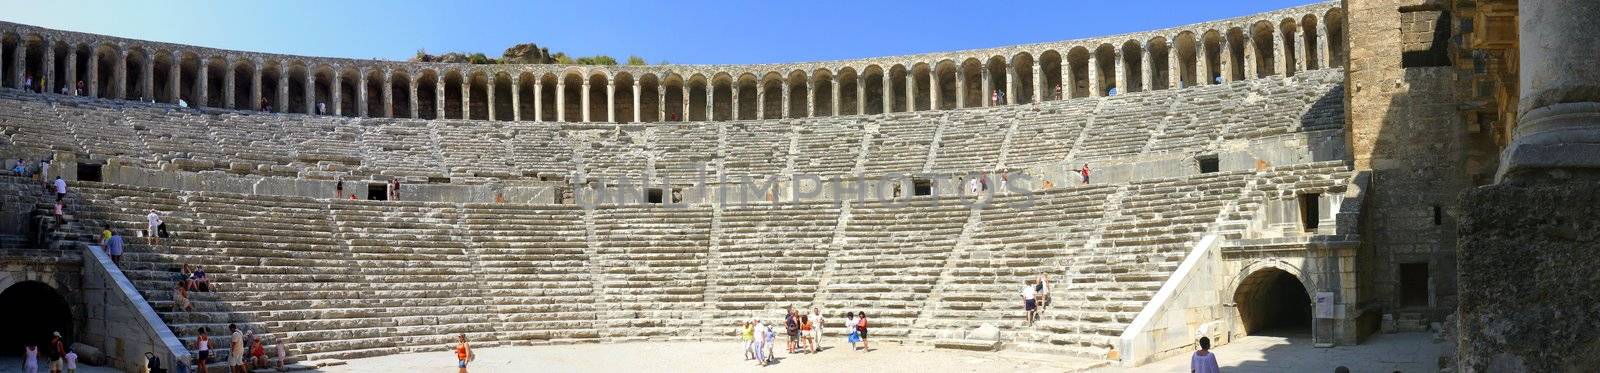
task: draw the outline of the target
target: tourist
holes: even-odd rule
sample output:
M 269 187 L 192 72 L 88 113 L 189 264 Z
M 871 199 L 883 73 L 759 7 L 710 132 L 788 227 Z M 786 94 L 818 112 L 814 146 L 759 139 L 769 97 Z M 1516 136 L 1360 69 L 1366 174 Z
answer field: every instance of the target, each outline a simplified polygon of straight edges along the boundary
M 320 115 L 324 115 L 326 112 L 326 103 L 324 102 L 317 102 L 316 107 L 316 113 L 314 114 Z
M 124 251 L 124 240 L 120 235 L 114 232 L 107 241 L 105 248 L 107 255 L 109 255 L 114 265 L 118 266 L 120 269 L 120 259 Z
M 150 209 L 148 214 L 146 216 L 148 225 L 147 238 L 147 244 L 153 246 L 157 244 L 157 239 L 159 226 L 163 223 L 161 216 L 155 209 Z
M 12 172 L 17 176 L 22 177 L 26 177 L 26 161 L 22 159 L 18 159 L 11 169 Z
M 154 355 L 154 353 L 146 351 L 144 355 L 146 360 L 145 367 L 145 372 L 150 373 L 164 373 L 167 371 L 162 366 L 160 359 Z
M 1089 166 L 1086 162 L 1078 171 L 1080 175 L 1082 184 L 1090 184 L 1090 170 Z
M 182 108 L 188 108 L 189 106 L 188 102 L 181 98 L 178 101 L 178 105 Z
M 176 281 L 176 288 L 174 291 L 175 309 L 183 311 L 192 311 L 193 308 L 188 296 L 188 290 L 187 281 Z
M 199 373 L 208 373 L 208 367 L 210 354 L 209 331 L 207 327 L 202 326 L 198 331 L 197 337 L 195 342 L 197 352 L 195 360 Z
M 1050 292 L 1051 288 L 1047 274 L 1041 273 L 1036 287 L 1037 294 L 1036 295 L 1036 299 L 1038 300 L 1037 305 L 1041 310 L 1050 305 Z
M 867 316 L 864 311 L 858 311 L 858 316 L 855 327 L 862 345 L 862 351 L 866 352 L 870 352 L 870 349 L 868 341 L 868 325 Z
M 66 353 L 66 349 L 59 331 L 52 332 L 52 338 L 47 352 L 50 363 L 52 373 L 61 373 L 64 367 L 64 360 Z
M 749 351 L 757 362 L 758 366 L 765 366 L 767 356 L 765 350 L 767 344 L 766 339 L 769 332 L 759 320 L 755 320 L 751 328 L 751 340 L 749 344 Z
M 112 231 L 109 224 L 102 223 L 102 227 L 101 238 L 99 242 L 102 247 L 107 246 L 109 241 L 112 236 Z
M 766 337 L 764 342 L 765 348 L 765 360 L 763 360 L 762 365 L 765 366 L 775 360 L 775 354 L 776 334 L 771 325 L 769 324 L 764 326 Z
M 458 343 L 454 348 L 455 354 L 458 360 L 458 369 L 459 373 L 466 373 L 467 369 L 468 363 L 474 360 L 474 356 L 468 344 L 467 339 L 464 333 L 458 335 Z
M 64 95 L 69 95 L 70 93 L 70 89 L 67 85 L 63 84 L 59 90 L 59 94 Z
M 33 91 L 33 80 L 31 74 L 24 74 L 23 82 L 23 86 L 24 90 L 29 91 Z
M 65 372 L 70 373 L 77 373 L 77 362 L 79 355 L 74 351 L 69 350 L 65 356 Z
M 228 327 L 230 334 L 230 340 L 228 362 L 230 373 L 248 373 L 244 366 L 243 358 L 245 346 L 243 334 L 236 324 L 230 323 Z
M 336 199 L 342 199 L 344 191 L 344 181 L 342 176 L 337 179 L 335 190 L 336 188 Z
M 80 80 L 76 84 L 76 96 L 86 96 L 86 86 L 84 82 Z
M 793 354 L 798 349 L 800 327 L 797 313 L 795 311 L 791 305 L 786 312 L 785 321 L 786 333 L 788 337 L 787 352 Z
M 814 353 L 816 352 L 814 340 L 814 331 L 812 323 L 808 315 L 800 315 L 800 321 L 802 349 L 808 353 Z
M 30 345 L 25 345 L 25 350 L 24 371 L 28 373 L 38 373 L 38 349 L 36 345 Z
M 252 340 L 252 345 L 250 349 L 250 355 L 252 358 L 252 369 L 256 369 L 265 368 L 270 366 L 264 347 L 259 336 L 255 336 Z
M 213 291 L 209 285 L 209 281 L 206 273 L 203 267 L 197 266 L 193 273 L 191 275 L 196 287 L 199 291 L 204 291 L 208 292 Z
M 753 321 L 746 321 L 741 323 L 740 327 L 736 331 L 741 343 L 744 354 L 745 360 L 750 360 L 756 358 L 753 348 L 754 330 Z
M 856 350 L 856 344 L 861 341 L 860 336 L 855 326 L 857 323 L 857 318 L 854 313 L 847 313 L 845 326 L 848 331 L 848 335 L 847 340 L 850 344 L 852 348 L 852 351 Z
M 278 340 L 275 347 L 277 360 L 277 369 L 280 373 L 286 371 L 285 364 L 287 353 L 286 345 L 289 337 L 285 336 Z
M 1036 307 L 1036 295 L 1035 280 L 1028 280 L 1022 292 L 1026 319 L 1025 326 L 1033 326 Z
M 57 176 L 54 181 L 54 185 L 56 196 L 56 203 L 59 204 L 62 202 L 67 192 L 67 184 L 64 180 Z
M 1191 359 L 1191 372 L 1198 373 L 1220 373 L 1220 368 L 1218 362 L 1214 354 L 1209 352 L 1210 344 L 1209 338 L 1202 336 L 1199 340 L 1200 349 L 1194 353 Z
M 813 323 L 814 334 L 813 339 L 813 344 L 818 344 L 823 340 L 824 332 L 823 334 L 824 320 L 820 308 L 814 307 L 810 318 Z M 819 350 L 821 349 L 820 345 L 815 347 Z
M 1061 84 L 1057 84 L 1054 89 L 1054 99 L 1059 100 L 1063 98 L 1063 93 L 1062 86 Z

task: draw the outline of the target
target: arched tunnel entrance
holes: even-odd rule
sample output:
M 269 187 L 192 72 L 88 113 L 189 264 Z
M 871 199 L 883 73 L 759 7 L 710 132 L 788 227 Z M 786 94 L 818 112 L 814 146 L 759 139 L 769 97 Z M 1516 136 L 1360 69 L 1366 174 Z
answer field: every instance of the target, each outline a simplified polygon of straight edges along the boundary
M 1285 335 L 1289 334 L 1302 335 L 1309 335 L 1312 323 L 1312 304 L 1308 291 L 1301 281 L 1295 275 L 1280 269 L 1268 268 L 1255 271 L 1246 277 L 1236 289 L 1234 297 L 1246 333 L 1250 335 L 1268 334 Z
M 41 352 L 47 345 L 53 332 L 60 332 L 63 337 L 63 344 L 70 345 L 73 341 L 74 331 L 71 310 L 64 297 L 49 285 L 35 281 L 24 281 L 12 285 L 0 293 L 0 315 L 0 356 L 22 355 L 25 343 L 40 346 Z

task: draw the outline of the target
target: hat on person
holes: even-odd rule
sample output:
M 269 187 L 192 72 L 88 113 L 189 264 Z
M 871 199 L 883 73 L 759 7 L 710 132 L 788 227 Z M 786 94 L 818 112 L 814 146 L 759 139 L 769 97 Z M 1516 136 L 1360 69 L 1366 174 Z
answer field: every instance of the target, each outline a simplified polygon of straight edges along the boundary
M 58 331 L 56 332 L 52 332 L 53 336 L 58 338 L 62 336 L 61 335 Z

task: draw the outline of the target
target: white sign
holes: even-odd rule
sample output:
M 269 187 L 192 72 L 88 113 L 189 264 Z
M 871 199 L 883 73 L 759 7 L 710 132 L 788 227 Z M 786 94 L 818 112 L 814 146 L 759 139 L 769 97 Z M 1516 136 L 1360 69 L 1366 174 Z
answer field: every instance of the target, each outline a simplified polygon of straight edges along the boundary
M 1332 292 L 1317 292 L 1315 295 L 1315 318 L 1326 319 L 1330 319 L 1335 317 L 1335 307 L 1334 302 L 1335 294 Z

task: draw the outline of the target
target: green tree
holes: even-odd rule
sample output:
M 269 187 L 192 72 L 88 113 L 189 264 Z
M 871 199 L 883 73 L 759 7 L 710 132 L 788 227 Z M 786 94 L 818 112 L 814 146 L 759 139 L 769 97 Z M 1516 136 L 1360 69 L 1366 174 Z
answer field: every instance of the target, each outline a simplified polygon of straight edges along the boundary
M 641 66 L 649 64 L 645 59 L 639 56 L 635 55 L 630 55 L 627 59 L 627 65 L 632 66 Z

